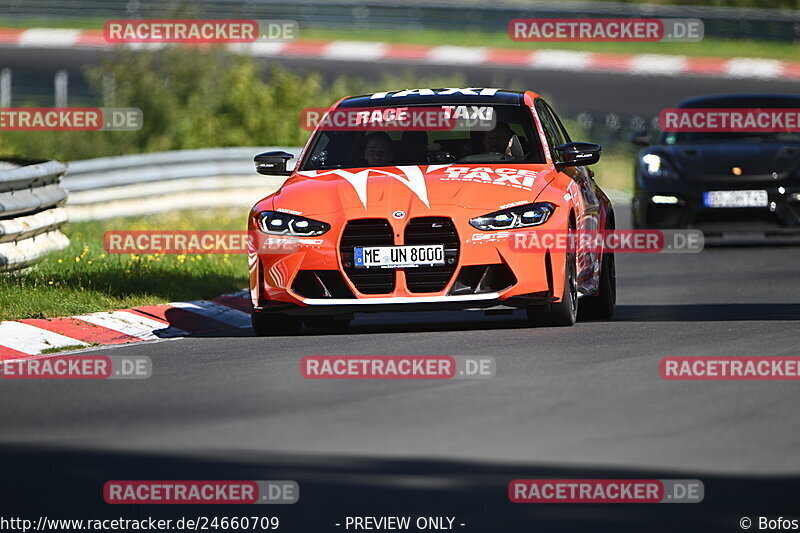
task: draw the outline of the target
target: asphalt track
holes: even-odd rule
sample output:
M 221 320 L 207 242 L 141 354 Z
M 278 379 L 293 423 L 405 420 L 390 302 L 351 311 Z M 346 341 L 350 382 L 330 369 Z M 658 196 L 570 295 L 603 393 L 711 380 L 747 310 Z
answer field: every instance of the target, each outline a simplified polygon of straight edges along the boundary
M 0 382 L 0 513 L 88 518 L 131 513 L 142 516 L 174 513 L 164 507 L 104 506 L 100 489 L 106 479 L 295 479 L 301 484 L 301 503 L 274 509 L 289 531 L 342 531 L 333 525 L 347 514 L 446 514 L 458 516 L 464 531 L 739 531 L 740 515 L 797 516 L 800 487 L 800 392 L 796 382 L 674 382 L 660 379 L 657 364 L 663 356 L 742 355 L 797 356 L 800 337 L 800 247 L 710 248 L 698 254 L 618 255 L 619 304 L 613 321 L 577 323 L 573 328 L 527 328 L 519 315 L 485 317 L 479 312 L 363 315 L 346 332 L 305 331 L 301 336 L 259 339 L 236 329 L 211 336 L 162 341 L 96 351 L 113 355 L 149 355 L 154 363 L 153 377 L 146 381 Z M 458 67 L 471 85 L 527 86 L 550 96 L 563 110 L 653 114 L 687 96 L 732 91 L 797 92 L 797 82 L 650 76 Z M 706 498 L 702 504 L 633 506 L 529 506 L 508 504 L 505 489 L 512 478 L 542 477 L 695 478 L 705 482 Z M 494 355 L 498 376 L 487 380 L 428 381 L 310 381 L 300 377 L 300 357 L 325 354 L 412 355 Z M 26 49 L 3 55 L 4 67 L 77 68 L 100 59 L 97 53 Z M 396 71 L 398 66 L 293 59 L 286 64 L 301 71 L 320 67 L 328 78 L 344 72 L 374 76 L 377 71 Z M 250 509 L 219 507 L 216 514 L 254 514 Z M 621 226 L 630 218 L 627 208 L 616 207 Z M 440 67 L 419 67 L 425 73 L 448 72 Z M 190 505 L 188 514 L 211 514 Z
M 278 59 L 274 58 L 261 58 L 264 63 L 279 62 L 298 72 L 318 71 L 329 81 L 343 75 L 353 75 L 368 79 L 380 79 L 385 75 L 391 79 L 404 72 L 426 77 L 455 76 L 474 86 L 487 86 L 521 90 L 534 90 L 548 98 L 560 113 L 575 114 L 580 112 L 638 114 L 648 117 L 657 115 L 662 109 L 674 106 L 687 97 L 734 92 L 748 92 L 797 93 L 800 85 L 797 81 L 766 79 L 735 79 L 718 77 L 688 76 L 632 75 L 619 73 L 562 71 L 513 67 L 423 65 L 399 62 L 383 63 L 307 58 Z M 96 64 L 112 54 L 106 51 L 75 49 L 49 49 L 0 47 L 0 67 L 54 72 L 59 69 L 77 71 L 86 66 Z
M 459 514 L 471 526 L 529 527 L 553 531 L 581 530 L 588 520 L 596 531 L 657 521 L 665 530 L 738 530 L 736 512 L 797 513 L 797 490 L 800 485 L 800 391 L 796 382 L 681 382 L 661 380 L 657 364 L 663 356 L 797 356 L 800 337 L 800 247 L 748 248 L 712 248 L 696 254 L 618 254 L 618 311 L 611 321 L 579 323 L 570 328 L 527 328 L 519 315 L 486 317 L 480 312 L 363 315 L 346 332 L 327 334 L 309 329 L 299 337 L 253 338 L 249 331 L 231 331 L 210 337 L 158 341 L 96 352 L 151 356 L 154 376 L 144 381 L 0 382 L 0 452 L 9 481 L 40 469 L 73 512 L 97 496 L 100 479 L 199 478 L 224 475 L 254 479 L 298 479 L 309 496 L 284 514 L 309 531 L 328 531 L 346 508 L 361 514 L 395 508 L 399 497 L 407 510 Z M 643 510 L 606 506 L 566 510 L 564 506 L 531 507 L 506 504 L 504 487 L 510 480 L 524 476 L 695 478 L 707 483 L 704 504 L 655 506 Z M 299 364 L 302 355 L 494 355 L 498 374 L 493 379 L 444 381 L 320 381 L 302 379 Z M 27 484 L 8 483 L 1 489 L 24 509 Z M 629 210 L 617 207 L 623 227 Z M 314 501 L 314 519 L 302 514 Z

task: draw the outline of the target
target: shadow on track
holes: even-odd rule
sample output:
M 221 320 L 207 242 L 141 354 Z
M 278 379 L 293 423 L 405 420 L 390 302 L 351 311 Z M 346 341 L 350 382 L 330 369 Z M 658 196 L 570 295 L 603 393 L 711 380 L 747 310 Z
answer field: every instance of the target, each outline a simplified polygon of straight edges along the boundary
M 481 462 L 270 454 L 210 453 L 185 456 L 154 455 L 41 448 L 27 445 L 0 445 L 4 475 L 0 487 L 3 516 L 65 518 L 169 518 L 205 516 L 279 516 L 281 523 L 280 531 L 344 531 L 333 524 L 342 523 L 347 516 L 455 516 L 463 531 L 583 532 L 588 531 L 736 531 L 740 516 L 790 516 L 797 511 L 795 496 L 800 488 L 800 477 L 718 476 L 698 473 L 528 464 L 494 464 Z M 700 479 L 705 484 L 705 501 L 694 504 L 585 504 L 579 505 L 511 504 L 507 496 L 508 483 L 517 478 L 548 478 L 576 479 L 597 478 L 626 479 Z M 107 505 L 103 499 L 103 484 L 109 480 L 161 480 L 294 480 L 300 484 L 300 501 L 293 505 L 205 505 Z
M 613 321 L 618 322 L 693 322 L 716 321 L 795 321 L 800 320 L 800 304 L 760 303 L 738 303 L 736 304 L 686 304 L 664 305 L 621 305 L 617 306 Z

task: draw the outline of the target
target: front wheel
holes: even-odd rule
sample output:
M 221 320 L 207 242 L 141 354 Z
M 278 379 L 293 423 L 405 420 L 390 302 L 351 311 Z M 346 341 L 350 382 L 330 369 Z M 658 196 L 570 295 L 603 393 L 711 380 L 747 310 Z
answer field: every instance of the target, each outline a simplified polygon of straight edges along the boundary
M 616 279 L 614 254 L 610 252 L 604 251 L 601 266 L 601 271 L 597 293 L 593 295 L 582 298 L 580 318 L 595 319 L 603 319 L 612 317 L 615 311 L 616 299 Z
M 251 320 L 253 332 L 257 336 L 286 336 L 295 335 L 299 333 L 302 327 L 302 320 L 297 317 L 276 313 L 261 313 L 251 309 Z
M 565 283 L 562 297 L 559 302 L 527 308 L 527 315 L 529 323 L 536 326 L 571 326 L 576 322 L 578 311 L 578 289 L 577 256 L 573 251 L 566 255 L 565 268 Z

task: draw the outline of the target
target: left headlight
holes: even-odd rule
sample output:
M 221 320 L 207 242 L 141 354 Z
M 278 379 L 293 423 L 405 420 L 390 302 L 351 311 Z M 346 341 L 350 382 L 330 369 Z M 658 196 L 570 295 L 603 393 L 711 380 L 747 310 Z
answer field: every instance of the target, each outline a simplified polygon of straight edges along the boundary
M 474 227 L 483 231 L 501 230 L 535 226 L 542 224 L 547 221 L 554 211 L 556 207 L 550 203 L 545 202 L 518 206 L 471 219 L 470 224 Z
M 259 213 L 258 218 L 259 226 L 262 231 L 269 234 L 297 236 L 314 236 L 321 235 L 330 230 L 330 225 L 326 223 L 298 216 L 280 212 L 268 211 Z

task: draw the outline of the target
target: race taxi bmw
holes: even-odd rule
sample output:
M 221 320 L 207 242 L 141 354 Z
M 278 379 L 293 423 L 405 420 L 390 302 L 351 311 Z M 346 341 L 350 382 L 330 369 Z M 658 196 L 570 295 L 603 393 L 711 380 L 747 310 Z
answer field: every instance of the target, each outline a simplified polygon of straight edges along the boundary
M 261 174 L 289 176 L 278 191 L 257 202 L 249 214 L 250 249 L 249 253 L 252 324 L 256 335 L 285 335 L 299 332 L 302 326 L 344 326 L 359 312 L 455 309 L 509 310 L 525 309 L 532 325 L 570 326 L 579 317 L 601 318 L 612 316 L 617 296 L 613 253 L 580 246 L 528 250 L 514 238 L 522 232 L 564 232 L 571 236 L 587 231 L 614 229 L 614 210 L 587 166 L 599 161 L 600 145 L 572 141 L 553 109 L 537 93 L 484 88 L 407 89 L 346 98 L 334 105 L 315 129 L 292 171 L 286 169 L 292 153 L 269 152 L 255 156 L 256 170 Z

